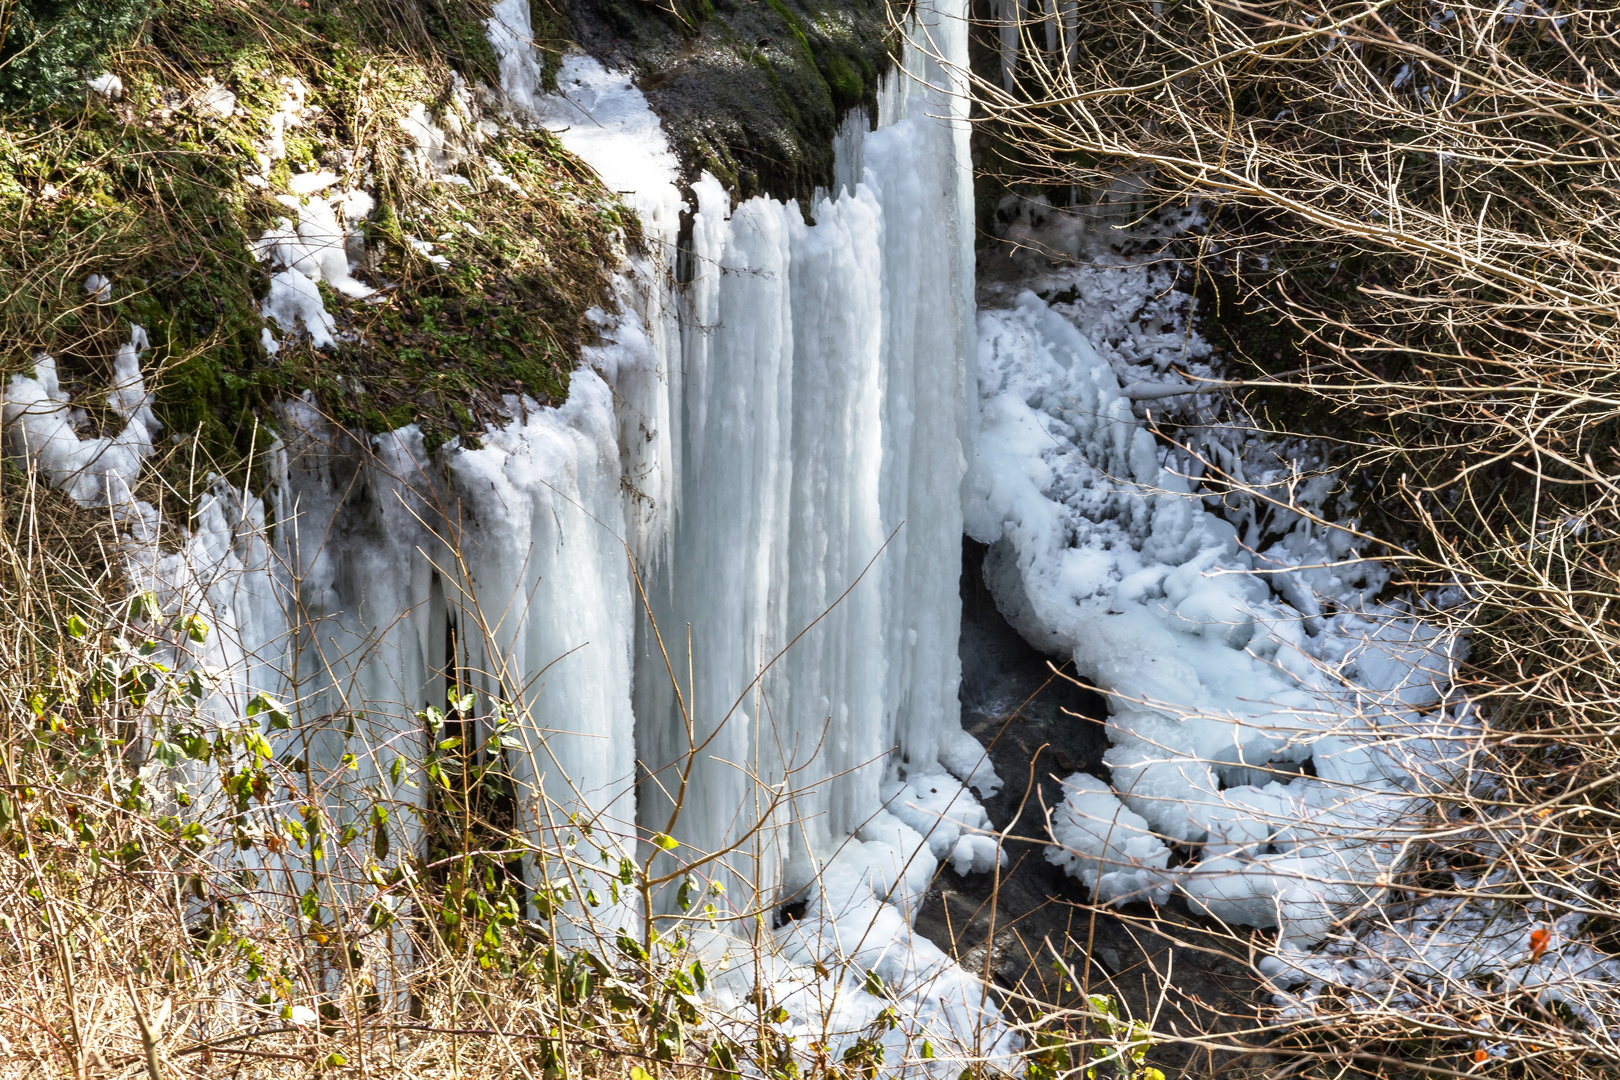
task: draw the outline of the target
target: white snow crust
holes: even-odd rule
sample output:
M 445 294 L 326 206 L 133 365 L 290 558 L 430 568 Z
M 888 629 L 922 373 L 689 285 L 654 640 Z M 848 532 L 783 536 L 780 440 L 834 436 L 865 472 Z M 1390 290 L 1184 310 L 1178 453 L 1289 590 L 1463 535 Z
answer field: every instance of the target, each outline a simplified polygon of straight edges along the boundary
M 114 360 L 113 384 L 107 389 L 107 404 L 124 425 L 117 434 L 81 438 L 79 429 L 86 419 L 84 412 L 73 409 L 59 382 L 55 360 L 44 353 L 35 356 L 33 376 L 15 375 L 4 386 L 0 409 L 7 455 L 33 464 L 51 486 L 62 490 L 83 507 L 107 507 L 117 521 L 139 538 L 151 535 L 157 523 L 157 510 L 134 495 L 143 461 L 152 454 L 156 434 L 162 427 L 154 417 L 139 364 L 148 343 L 144 328 L 132 324 L 130 341 L 119 348 Z M 92 293 L 98 295 L 106 286 L 103 279 L 93 283 Z

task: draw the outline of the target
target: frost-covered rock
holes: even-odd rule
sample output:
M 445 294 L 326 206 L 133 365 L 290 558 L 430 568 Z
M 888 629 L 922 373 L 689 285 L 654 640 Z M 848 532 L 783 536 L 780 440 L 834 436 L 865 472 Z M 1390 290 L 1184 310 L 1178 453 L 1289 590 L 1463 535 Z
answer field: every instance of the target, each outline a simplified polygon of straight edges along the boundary
M 1108 785 L 1086 774 L 1073 774 L 1064 781 L 1065 798 L 1052 814 L 1051 835 L 1057 844 L 1047 849 L 1047 860 L 1063 868 L 1088 886 L 1100 900 L 1118 902 L 1149 900 L 1160 904 L 1169 896 L 1174 878 L 1166 871 L 1170 850 L 1150 832 L 1147 821 L 1124 805 Z

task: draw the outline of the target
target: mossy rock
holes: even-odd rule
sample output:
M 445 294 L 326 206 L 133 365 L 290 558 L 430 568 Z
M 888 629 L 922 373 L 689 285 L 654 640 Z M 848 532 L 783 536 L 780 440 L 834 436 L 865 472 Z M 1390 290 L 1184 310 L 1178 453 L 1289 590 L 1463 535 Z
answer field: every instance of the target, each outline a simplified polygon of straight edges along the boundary
M 523 392 L 543 403 L 561 403 L 581 347 L 595 338 L 586 311 L 610 304 L 606 274 L 620 243 L 636 241 L 636 223 L 552 135 L 500 126 L 458 165 L 455 185 L 420 174 L 400 120 L 413 101 L 443 107 L 453 94 L 452 59 L 478 67 L 468 36 L 479 10 L 452 0 L 385 6 L 342 0 L 248 3 L 244 0 L 170 0 L 111 61 L 127 92 L 114 102 L 80 88 L 24 123 L 0 126 L 0 207 L 21 226 L 0 238 L 1 373 L 28 369 L 39 352 L 49 352 L 92 430 L 117 430 L 104 404 L 114 354 L 138 323 L 152 340 L 143 364 L 169 444 L 143 496 L 158 504 L 193 503 L 214 473 L 254 487 L 256 458 L 272 442 L 275 400 L 309 391 L 337 422 L 376 431 L 419 422 L 431 447 L 506 418 L 502 396 Z M 336 348 L 317 352 L 295 328 L 272 327 L 283 346 L 270 356 L 261 343 L 270 268 L 252 256 L 251 242 L 290 210 L 280 202 L 296 169 L 331 169 L 375 194 L 379 210 L 362 227 L 367 255 L 359 274 L 379 291 L 365 300 L 326 294 L 340 337 Z M 311 109 L 302 126 L 285 132 L 286 158 L 257 180 L 267 119 L 280 108 L 289 78 L 304 85 Z M 236 106 L 226 114 L 199 104 L 200 90 L 214 83 L 230 91 Z M 113 280 L 112 300 L 98 304 L 82 288 L 91 272 Z M 407 238 L 433 238 L 448 267 L 426 261 Z
M 887 5 L 875 0 L 715 0 L 714 4 L 654 5 L 631 0 L 564 0 L 580 43 L 608 65 L 637 71 L 638 82 L 662 120 L 690 183 L 704 170 L 716 175 L 740 200 L 763 194 L 808 206 L 811 196 L 833 184 L 833 142 L 841 124 L 854 113 L 864 123 L 874 118 L 880 79 L 892 68 L 894 46 Z

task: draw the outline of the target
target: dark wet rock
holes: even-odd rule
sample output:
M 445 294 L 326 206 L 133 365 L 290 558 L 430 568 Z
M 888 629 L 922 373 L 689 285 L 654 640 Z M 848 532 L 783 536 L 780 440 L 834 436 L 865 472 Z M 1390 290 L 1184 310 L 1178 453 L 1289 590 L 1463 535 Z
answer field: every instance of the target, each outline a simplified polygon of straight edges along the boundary
M 631 69 L 669 135 L 689 184 L 705 169 L 719 178 L 739 201 L 762 194 L 806 203 L 815 190 L 829 188 L 833 179 L 833 141 L 842 120 L 858 109 L 868 121 L 874 113 L 879 82 L 892 66 L 889 8 L 880 0 L 673 0 L 667 5 L 636 0 L 564 0 L 574 35 L 585 49 L 609 66 Z

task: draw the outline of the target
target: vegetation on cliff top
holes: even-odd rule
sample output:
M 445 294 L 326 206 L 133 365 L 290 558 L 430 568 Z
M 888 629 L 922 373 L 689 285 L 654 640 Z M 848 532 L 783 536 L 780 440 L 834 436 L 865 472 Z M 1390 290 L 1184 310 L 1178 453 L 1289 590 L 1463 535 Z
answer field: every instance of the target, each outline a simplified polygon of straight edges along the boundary
M 635 223 L 550 134 L 494 121 L 457 79 L 490 81 L 497 74 L 477 8 L 466 1 L 398 6 L 330 0 L 171 0 L 150 12 L 131 39 L 107 41 L 99 56 L 16 50 L 5 93 L 16 114 L 0 128 L 0 209 L 12 225 L 0 238 L 9 273 L 0 285 L 0 366 L 25 371 L 41 351 L 56 356 L 66 389 L 100 426 L 113 355 L 138 323 L 154 344 L 143 363 L 156 390 L 157 417 L 187 444 L 160 472 L 186 498 L 210 468 L 242 481 L 255 448 L 263 449 L 272 400 L 309 390 L 337 421 L 375 431 L 420 422 L 432 446 L 501 415 L 500 395 L 524 391 L 542 401 L 561 401 L 581 346 L 593 338 L 586 311 L 609 302 L 605 266 Z M 358 275 L 378 292 L 362 301 L 320 287 L 339 330 L 336 348 L 318 352 L 292 327 L 274 328 L 283 346 L 271 355 L 260 340 L 270 268 L 252 255 L 252 242 L 295 209 L 294 177 L 325 170 L 341 178 L 331 191 L 352 187 L 374 195 L 377 209 L 358 227 L 365 244 Z M 420 103 L 431 117 L 465 129 L 464 152 L 446 156 L 447 178 L 424 166 L 407 116 Z M 88 89 L 85 76 L 104 69 L 119 78 L 123 91 L 110 96 Z M 66 6 L 45 41 L 78 32 L 82 9 Z M 90 273 L 111 279 L 111 299 L 99 304 L 83 287 Z M 301 90 L 303 107 L 289 124 L 281 117 L 292 89 Z M 36 3 L 24 28 L 51 30 Z M 127 25 L 109 16 L 94 26 Z

